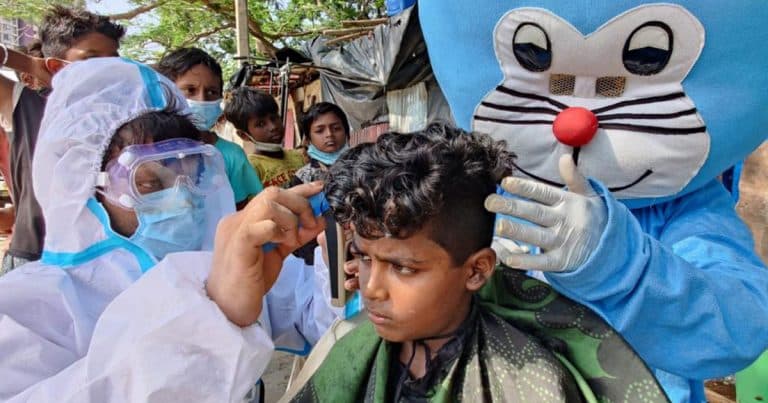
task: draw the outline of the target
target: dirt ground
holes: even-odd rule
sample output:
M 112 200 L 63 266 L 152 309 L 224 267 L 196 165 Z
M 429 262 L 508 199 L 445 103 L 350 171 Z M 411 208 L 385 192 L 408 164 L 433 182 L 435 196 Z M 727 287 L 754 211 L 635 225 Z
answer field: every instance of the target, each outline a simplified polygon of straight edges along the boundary
M 768 140 L 750 156 L 745 163 L 740 184 L 740 199 L 737 205 L 737 211 L 750 227 L 755 240 L 755 249 L 761 256 L 764 262 L 768 263 Z
M 265 403 L 272 403 L 277 402 L 279 398 L 283 395 L 286 390 L 294 358 L 294 355 L 281 352 L 276 352 L 273 357 L 262 379 L 265 386 Z

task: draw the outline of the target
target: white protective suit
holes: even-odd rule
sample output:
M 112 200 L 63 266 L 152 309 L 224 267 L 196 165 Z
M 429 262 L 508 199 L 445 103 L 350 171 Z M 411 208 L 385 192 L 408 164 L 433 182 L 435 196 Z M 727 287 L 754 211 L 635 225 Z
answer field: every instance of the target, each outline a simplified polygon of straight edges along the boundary
M 104 152 L 114 132 L 123 124 L 148 111 L 162 109 L 171 97 L 179 109 L 187 108 L 183 97 L 172 83 L 145 66 L 116 57 L 76 62 L 57 73 L 41 129 L 33 166 L 34 187 L 45 217 L 47 230 L 43 258 L 0 277 L 0 402 L 239 402 L 268 365 L 274 343 L 294 350 L 315 342 L 336 317 L 324 301 L 322 280 L 315 282 L 314 272 L 297 259 L 286 261 L 283 272 L 265 302 L 260 322 L 245 329 L 232 324 L 206 295 L 203 283 L 210 269 L 212 252 L 188 252 L 172 254 L 157 264 L 148 253 L 110 229 L 107 213 L 95 198 L 95 185 Z M 206 201 L 207 223 L 201 223 L 201 229 L 207 228 L 207 249 L 211 249 L 215 225 L 223 213 L 233 211 L 231 189 L 226 184 L 221 195 L 209 196 Z

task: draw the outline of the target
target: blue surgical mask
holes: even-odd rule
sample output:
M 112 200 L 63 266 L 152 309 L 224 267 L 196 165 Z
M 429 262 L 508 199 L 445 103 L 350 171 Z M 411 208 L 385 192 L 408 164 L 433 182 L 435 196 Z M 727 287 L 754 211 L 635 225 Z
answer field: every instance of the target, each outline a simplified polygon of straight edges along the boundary
M 213 127 L 222 113 L 221 100 L 207 101 L 199 101 L 187 99 L 187 102 L 192 112 L 195 124 L 199 130 L 208 131 Z
M 307 152 L 310 158 L 317 160 L 321 162 L 326 165 L 332 165 L 338 158 L 348 147 L 346 143 L 340 149 L 333 153 L 329 153 L 321 151 L 312 144 L 310 144 Z
M 205 222 L 204 198 L 191 192 L 183 186 L 176 186 L 171 188 L 152 193 L 144 196 L 146 202 L 137 205 L 134 209 L 138 219 L 139 225 L 136 231 L 129 239 L 159 260 L 169 253 L 176 252 L 201 250 L 203 242 L 204 232 L 201 225 Z

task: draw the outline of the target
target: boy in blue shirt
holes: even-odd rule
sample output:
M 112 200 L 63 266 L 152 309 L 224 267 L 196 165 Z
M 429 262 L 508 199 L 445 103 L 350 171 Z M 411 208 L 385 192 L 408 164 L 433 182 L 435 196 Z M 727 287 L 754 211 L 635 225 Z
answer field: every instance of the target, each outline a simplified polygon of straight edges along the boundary
M 242 148 L 236 144 L 220 137 L 211 130 L 222 114 L 221 102 L 223 85 L 222 70 L 218 62 L 203 50 L 196 48 L 180 48 L 164 56 L 155 67 L 157 71 L 171 79 L 183 93 L 194 115 L 194 119 L 198 128 L 202 133 L 202 140 L 215 146 L 224 156 L 226 171 L 235 196 L 236 205 L 238 210 L 242 209 L 248 201 L 263 189 L 262 183 L 257 173 L 250 164 Z

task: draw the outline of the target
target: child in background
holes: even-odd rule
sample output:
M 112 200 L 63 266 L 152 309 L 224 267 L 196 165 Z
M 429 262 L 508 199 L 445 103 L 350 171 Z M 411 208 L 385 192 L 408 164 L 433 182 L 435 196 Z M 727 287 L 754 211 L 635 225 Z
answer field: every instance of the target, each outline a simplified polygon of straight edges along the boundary
M 308 143 L 307 152 L 309 162 L 297 171 L 291 180 L 290 187 L 319 180 L 324 180 L 329 167 L 348 148 L 349 134 L 349 126 L 347 117 L 340 107 L 334 104 L 326 102 L 322 102 L 312 106 L 302 118 L 300 126 L 304 145 Z M 307 265 L 314 265 L 314 250 L 317 245 L 315 240 L 294 251 L 294 255 L 303 259 Z
M 301 131 L 304 138 L 304 144 L 308 143 L 307 154 L 310 162 L 298 170 L 292 180 L 291 186 L 323 179 L 329 167 L 347 148 L 350 134 L 348 120 L 342 109 L 333 103 L 322 102 L 312 106 L 301 119 Z
M 285 150 L 282 146 L 284 135 L 284 130 L 277 104 L 270 95 L 248 87 L 241 87 L 234 90 L 224 112 L 226 119 L 231 122 L 242 139 L 253 143 L 255 147 L 255 153 L 248 156 L 249 161 L 259 175 L 265 187 L 272 186 L 287 187 L 293 174 L 305 164 L 303 154 L 296 150 Z
M 239 145 L 221 138 L 211 130 L 223 112 L 221 107 L 223 83 L 221 66 L 210 55 L 198 48 L 180 48 L 164 56 L 155 67 L 157 71 L 172 80 L 183 93 L 194 115 L 193 119 L 201 132 L 203 141 L 216 147 L 223 154 L 227 175 L 235 196 L 235 201 L 238 211 L 247 204 L 248 200 L 264 189 L 262 183 L 256 172 L 250 164 L 243 150 Z

